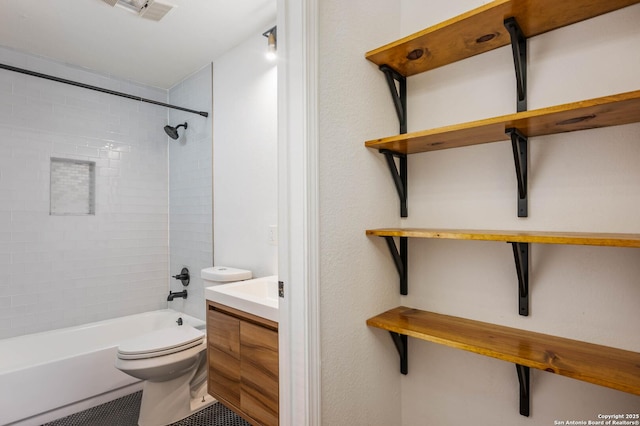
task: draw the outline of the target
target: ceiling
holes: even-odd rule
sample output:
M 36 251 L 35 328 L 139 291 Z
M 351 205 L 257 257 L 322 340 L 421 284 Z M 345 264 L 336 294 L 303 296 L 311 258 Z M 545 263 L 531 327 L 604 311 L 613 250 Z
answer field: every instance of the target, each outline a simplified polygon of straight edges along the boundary
M 58 61 L 157 87 L 168 89 L 253 34 L 262 34 L 274 24 L 276 17 L 276 0 L 159 0 L 176 6 L 159 22 L 142 18 L 120 7 L 113 7 L 101 0 L 0 0 L 0 45 L 54 59 Z

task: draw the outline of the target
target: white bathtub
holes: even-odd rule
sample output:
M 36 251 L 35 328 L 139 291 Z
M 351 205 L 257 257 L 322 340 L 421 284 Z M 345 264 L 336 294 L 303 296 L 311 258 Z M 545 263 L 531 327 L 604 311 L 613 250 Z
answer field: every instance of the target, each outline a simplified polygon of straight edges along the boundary
M 141 389 L 141 382 L 115 369 L 114 364 L 118 344 L 123 340 L 158 329 L 177 326 L 177 319 L 182 316 L 184 323 L 203 330 L 206 324 L 198 319 L 168 309 L 139 314 L 72 327 L 0 340 L 0 425 L 25 426 L 38 425 Z

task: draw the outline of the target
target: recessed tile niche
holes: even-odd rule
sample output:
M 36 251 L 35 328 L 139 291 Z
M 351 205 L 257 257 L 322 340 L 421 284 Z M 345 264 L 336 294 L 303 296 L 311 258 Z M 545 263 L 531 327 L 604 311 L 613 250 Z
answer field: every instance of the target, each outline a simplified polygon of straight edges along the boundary
M 95 162 L 76 160 L 71 159 L 51 158 L 50 177 L 50 215 L 95 215 Z

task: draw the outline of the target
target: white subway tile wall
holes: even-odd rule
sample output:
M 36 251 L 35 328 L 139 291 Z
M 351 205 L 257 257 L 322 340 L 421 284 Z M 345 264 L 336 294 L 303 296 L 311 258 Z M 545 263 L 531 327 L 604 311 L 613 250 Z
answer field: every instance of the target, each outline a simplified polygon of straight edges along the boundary
M 168 117 L 164 108 L 0 69 L 0 338 L 48 330 L 166 307 L 168 260 L 168 199 L 167 138 L 162 129 Z M 95 163 L 95 215 L 75 216 L 50 216 L 50 173 L 51 157 Z M 0 47 L 0 62 L 15 66 L 164 102 L 168 99 L 166 91 L 140 85 Z
M 205 320 L 205 309 L 204 286 L 200 276 L 200 270 L 213 265 L 212 213 L 212 68 L 209 64 L 169 90 L 169 102 L 178 105 L 187 105 L 194 110 L 210 112 L 208 118 L 176 110 L 169 111 L 169 124 L 175 126 L 188 122 L 188 129 L 179 128 L 179 140 L 169 140 L 169 169 L 170 181 L 169 185 L 170 227 L 170 267 L 171 275 L 177 275 L 184 266 L 189 269 L 191 275 L 187 299 L 174 299 L 168 306 L 201 319 Z M 170 285 L 171 291 L 180 291 L 184 288 L 179 281 L 172 279 Z

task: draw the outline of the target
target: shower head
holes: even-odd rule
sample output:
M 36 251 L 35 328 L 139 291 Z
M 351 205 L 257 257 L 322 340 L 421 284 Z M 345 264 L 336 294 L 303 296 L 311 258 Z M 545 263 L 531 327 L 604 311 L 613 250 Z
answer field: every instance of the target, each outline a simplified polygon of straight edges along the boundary
M 188 126 L 186 121 L 184 124 L 181 124 L 175 127 L 173 127 L 169 125 L 165 126 L 164 129 L 168 136 L 175 140 L 177 140 L 179 136 L 177 131 L 180 127 L 184 127 L 186 130 Z

